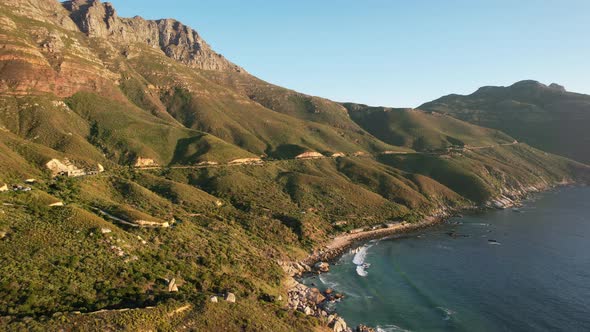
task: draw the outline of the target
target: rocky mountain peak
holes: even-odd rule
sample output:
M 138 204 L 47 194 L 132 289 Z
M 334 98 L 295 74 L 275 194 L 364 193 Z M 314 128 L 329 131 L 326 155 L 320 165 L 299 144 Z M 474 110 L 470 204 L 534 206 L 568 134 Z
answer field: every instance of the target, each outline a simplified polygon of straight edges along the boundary
M 169 57 L 191 67 L 207 70 L 243 72 L 242 68 L 230 62 L 221 55 L 215 52 L 211 48 L 200 36 L 196 31 L 178 21 L 172 19 L 146 20 L 138 16 L 131 18 L 123 18 L 119 17 L 114 7 L 108 2 L 103 3 L 99 0 L 73 0 L 62 3 L 63 7 L 69 11 L 71 19 L 76 23 L 80 30 L 91 37 L 100 38 L 107 38 L 113 42 L 121 44 L 142 43 L 161 50 Z

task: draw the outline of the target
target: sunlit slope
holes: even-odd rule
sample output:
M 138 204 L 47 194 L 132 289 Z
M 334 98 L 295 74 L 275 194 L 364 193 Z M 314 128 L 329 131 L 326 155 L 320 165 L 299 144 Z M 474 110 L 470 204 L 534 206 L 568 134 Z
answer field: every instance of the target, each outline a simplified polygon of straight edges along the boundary
M 421 109 L 447 114 L 462 120 L 482 126 L 501 130 L 506 133 L 537 148 L 568 157 L 586 163 L 590 163 L 590 135 L 587 129 L 590 124 L 590 96 L 566 91 L 563 87 L 555 84 L 548 86 L 535 81 L 522 81 L 508 87 L 484 87 L 469 95 L 449 95 L 420 106 Z

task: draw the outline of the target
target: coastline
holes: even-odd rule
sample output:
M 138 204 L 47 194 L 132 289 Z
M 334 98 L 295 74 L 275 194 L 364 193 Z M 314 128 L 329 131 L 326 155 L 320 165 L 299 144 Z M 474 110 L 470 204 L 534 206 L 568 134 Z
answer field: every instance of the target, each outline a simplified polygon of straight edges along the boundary
M 337 235 L 328 243 L 315 250 L 300 262 L 284 262 L 280 264 L 289 276 L 289 281 L 287 285 L 288 297 L 288 307 L 293 310 L 299 310 L 308 315 L 314 316 L 323 320 L 329 328 L 336 332 L 375 332 L 373 328 L 362 325 L 354 329 L 347 326 L 345 321 L 335 312 L 330 314 L 323 309 L 326 302 L 343 299 L 344 295 L 333 296 L 332 290 L 328 293 L 322 293 L 316 288 L 310 288 L 300 283 L 297 279 L 301 278 L 308 274 L 319 274 L 329 272 L 329 262 L 333 262 L 351 250 L 371 240 L 382 239 L 417 231 L 437 225 L 460 213 L 477 210 L 506 209 L 520 206 L 523 200 L 532 194 L 547 191 L 552 189 L 577 184 L 574 182 L 566 180 L 550 184 L 543 183 L 521 187 L 517 189 L 504 189 L 501 193 L 482 204 L 462 207 L 454 209 L 442 207 L 434 211 L 431 215 L 416 223 L 401 222 L 397 224 L 390 225 L 386 228 Z

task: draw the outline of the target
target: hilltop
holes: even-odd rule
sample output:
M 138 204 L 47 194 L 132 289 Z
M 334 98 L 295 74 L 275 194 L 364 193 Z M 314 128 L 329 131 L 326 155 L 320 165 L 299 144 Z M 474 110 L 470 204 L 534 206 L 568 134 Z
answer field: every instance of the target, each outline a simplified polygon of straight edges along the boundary
M 590 96 L 567 91 L 563 86 L 554 83 L 547 86 L 536 81 L 520 81 L 508 87 L 482 87 L 472 94 L 466 96 L 458 95 L 449 95 L 418 107 L 424 110 L 447 114 L 456 118 L 481 126 L 498 129 L 537 148 L 561 155 L 586 163 L 590 163 L 590 135 L 586 129 L 590 119 Z

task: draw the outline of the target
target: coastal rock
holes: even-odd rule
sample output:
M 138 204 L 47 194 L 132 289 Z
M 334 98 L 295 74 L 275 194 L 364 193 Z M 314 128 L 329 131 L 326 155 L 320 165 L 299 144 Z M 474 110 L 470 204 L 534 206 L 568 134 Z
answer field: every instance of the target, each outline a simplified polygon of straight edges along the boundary
M 326 299 L 317 288 L 311 288 L 307 290 L 306 295 L 307 300 L 315 304 L 319 304 L 321 303 Z
M 329 264 L 326 262 L 319 262 L 314 265 L 314 269 L 318 272 L 323 273 L 329 272 L 330 268 Z
M 358 326 L 355 331 L 358 332 L 376 332 L 376 330 L 375 329 L 361 324 L 361 325 Z
M 333 322 L 332 328 L 334 332 L 346 332 L 347 330 L 347 325 L 345 321 L 340 317 L 337 317 Z

